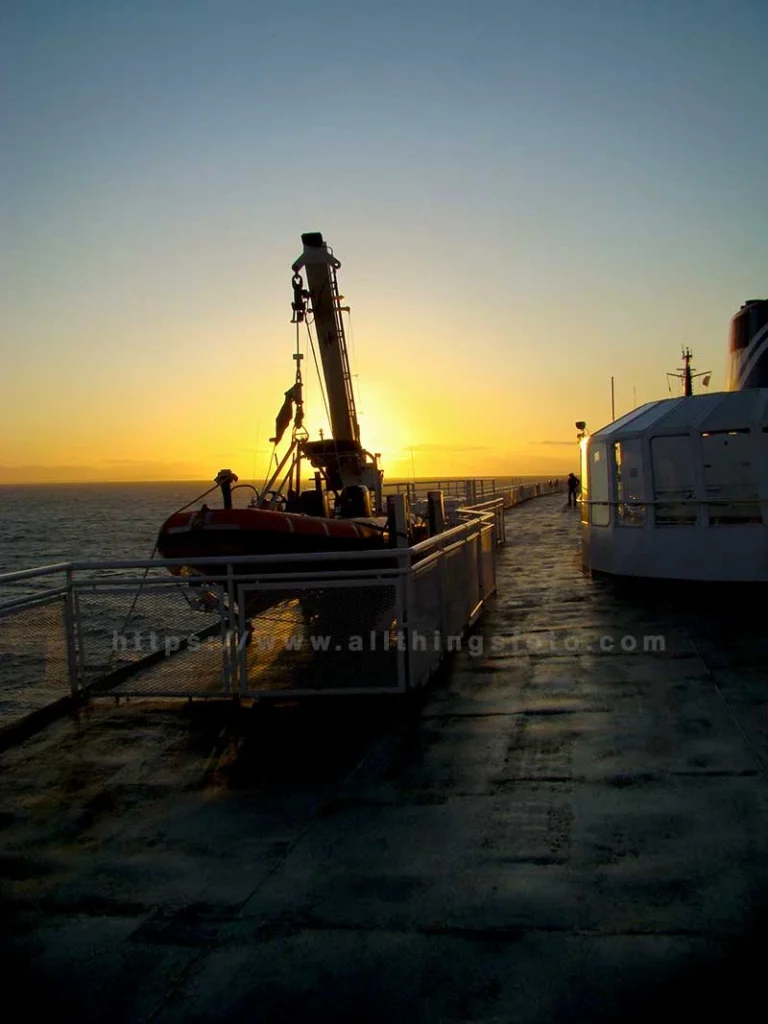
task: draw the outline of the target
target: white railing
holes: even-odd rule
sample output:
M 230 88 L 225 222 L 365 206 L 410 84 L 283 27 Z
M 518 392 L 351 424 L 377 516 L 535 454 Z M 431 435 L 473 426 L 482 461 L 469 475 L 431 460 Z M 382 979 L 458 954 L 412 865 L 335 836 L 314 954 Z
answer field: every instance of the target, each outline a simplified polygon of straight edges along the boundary
M 536 481 L 524 483 L 518 478 L 490 478 L 444 479 L 385 482 L 383 494 L 404 493 L 408 495 L 412 505 L 419 506 L 426 501 L 428 492 L 439 490 L 443 492 L 447 504 L 454 504 L 458 506 L 472 506 L 500 498 L 504 500 L 506 507 L 511 507 L 538 496 L 564 491 L 566 487 L 565 478 L 542 478 Z
M 251 697 L 402 693 L 426 683 L 446 654 L 455 649 L 495 588 L 495 547 L 504 535 L 504 498 L 499 498 L 459 512 L 460 524 L 413 547 L 379 551 L 200 559 L 205 576 L 178 578 L 168 571 L 185 564 L 184 559 L 64 563 L 0 576 L 0 711 L 5 722 L 65 695 L 92 696 L 101 693 L 163 697 Z
M 597 526 L 607 526 L 612 519 L 614 525 L 624 528 L 662 528 L 683 526 L 700 528 L 737 526 L 742 525 L 759 526 L 765 524 L 763 510 L 767 503 L 758 494 L 748 498 L 680 497 L 670 494 L 647 500 L 597 499 L 579 498 L 578 502 L 582 510 L 582 522 Z M 607 522 L 595 522 L 591 513 L 587 516 L 586 509 L 607 509 Z
M 450 478 L 420 479 L 397 481 L 384 481 L 383 494 L 406 493 L 412 502 L 424 500 L 430 491 L 442 491 L 446 498 L 458 500 L 463 504 L 473 504 L 479 500 L 489 499 L 497 494 L 504 488 L 508 489 L 522 484 L 522 479 L 517 477 L 505 478 Z

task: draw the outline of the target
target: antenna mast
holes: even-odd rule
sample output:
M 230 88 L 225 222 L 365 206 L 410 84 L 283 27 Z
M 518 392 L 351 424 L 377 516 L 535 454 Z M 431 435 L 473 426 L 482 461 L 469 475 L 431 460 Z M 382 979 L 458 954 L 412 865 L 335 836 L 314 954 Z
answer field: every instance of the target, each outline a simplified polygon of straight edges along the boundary
M 678 372 L 674 373 L 667 373 L 668 384 L 671 377 L 681 380 L 683 383 L 683 393 L 684 397 L 691 397 L 693 394 L 693 380 L 699 378 L 703 378 L 702 383 L 703 387 L 708 387 L 711 371 L 707 371 L 696 373 L 692 371 L 691 362 L 693 355 L 689 347 L 683 347 L 682 352 L 683 367 L 678 368 Z

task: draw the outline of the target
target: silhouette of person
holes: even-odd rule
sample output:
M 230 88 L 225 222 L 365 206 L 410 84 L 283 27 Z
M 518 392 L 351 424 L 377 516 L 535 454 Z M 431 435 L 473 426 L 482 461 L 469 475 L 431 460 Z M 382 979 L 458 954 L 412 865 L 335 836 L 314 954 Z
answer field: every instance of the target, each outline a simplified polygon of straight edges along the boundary
M 580 480 L 571 472 L 567 478 L 568 494 L 568 505 L 571 506 L 576 507 L 577 503 L 577 496 L 580 486 Z

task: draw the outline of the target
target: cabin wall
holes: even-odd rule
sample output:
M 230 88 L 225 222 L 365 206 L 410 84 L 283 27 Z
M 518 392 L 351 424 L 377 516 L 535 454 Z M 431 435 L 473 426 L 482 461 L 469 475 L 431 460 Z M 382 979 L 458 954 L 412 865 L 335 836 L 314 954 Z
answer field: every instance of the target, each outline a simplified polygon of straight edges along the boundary
M 624 575 L 666 578 L 751 580 L 768 578 L 768 434 L 763 425 L 736 425 L 731 428 L 714 430 L 693 429 L 671 433 L 649 430 L 628 438 L 592 437 L 582 449 L 582 546 L 584 566 L 592 570 Z

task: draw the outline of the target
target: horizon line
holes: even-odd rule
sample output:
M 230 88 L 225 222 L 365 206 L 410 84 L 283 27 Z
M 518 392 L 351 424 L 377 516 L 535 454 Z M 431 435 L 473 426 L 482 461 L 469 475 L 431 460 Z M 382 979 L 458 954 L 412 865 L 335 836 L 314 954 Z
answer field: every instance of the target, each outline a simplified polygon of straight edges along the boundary
M 176 484 L 193 483 L 198 484 L 210 482 L 213 486 L 215 481 L 192 477 L 188 478 L 102 480 L 84 480 L 80 479 L 64 480 L 34 480 L 0 481 L 0 487 L 55 486 L 100 486 L 146 484 Z M 517 473 L 501 472 L 473 476 L 465 474 L 429 474 L 414 476 L 393 477 L 389 480 L 384 480 L 384 487 L 392 484 L 425 481 L 489 480 L 530 477 L 551 477 L 560 475 L 546 472 L 534 473 Z M 247 478 L 240 477 L 239 481 L 250 482 Z

